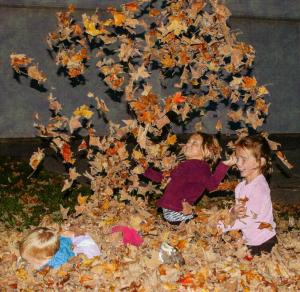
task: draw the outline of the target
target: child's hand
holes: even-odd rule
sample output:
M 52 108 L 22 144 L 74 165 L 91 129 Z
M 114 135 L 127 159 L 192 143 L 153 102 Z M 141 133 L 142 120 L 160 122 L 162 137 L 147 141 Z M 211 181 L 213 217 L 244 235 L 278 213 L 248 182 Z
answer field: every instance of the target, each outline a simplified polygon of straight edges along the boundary
M 237 163 L 237 159 L 235 155 L 231 155 L 228 160 L 223 161 L 223 165 L 224 164 L 230 167 L 236 164 Z
M 163 177 L 166 178 L 170 177 L 170 171 L 163 171 Z
M 244 218 L 246 215 L 246 208 L 244 204 L 236 204 L 235 207 L 234 205 L 230 211 L 230 219 L 231 223 L 234 223 L 235 220 L 238 219 Z

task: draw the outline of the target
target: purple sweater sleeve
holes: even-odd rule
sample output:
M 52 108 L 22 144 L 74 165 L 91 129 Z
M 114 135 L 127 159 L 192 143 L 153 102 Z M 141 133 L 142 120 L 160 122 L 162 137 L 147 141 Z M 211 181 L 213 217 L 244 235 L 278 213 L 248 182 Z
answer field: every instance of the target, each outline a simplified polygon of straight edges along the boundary
M 221 161 L 216 168 L 214 173 L 209 177 L 205 181 L 205 185 L 208 191 L 210 192 L 216 189 L 225 176 L 229 168 L 229 167 L 224 164 Z
M 160 183 L 162 181 L 163 177 L 162 173 L 159 171 L 157 171 L 151 168 L 147 168 L 147 169 L 143 175 L 147 178 L 155 182 Z

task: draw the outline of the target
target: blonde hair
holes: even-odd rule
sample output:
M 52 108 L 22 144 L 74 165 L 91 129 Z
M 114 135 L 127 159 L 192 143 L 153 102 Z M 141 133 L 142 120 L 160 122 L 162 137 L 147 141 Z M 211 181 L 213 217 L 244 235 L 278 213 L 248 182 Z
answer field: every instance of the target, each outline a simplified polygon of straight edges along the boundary
M 60 245 L 59 236 L 57 232 L 53 229 L 48 228 L 44 227 L 38 227 L 29 233 L 23 240 L 20 244 L 19 248 L 21 257 L 24 258 L 27 256 L 34 258 L 38 260 L 44 260 L 53 257 L 58 250 Z
M 213 135 L 204 133 L 197 132 L 191 136 L 198 136 L 202 137 L 202 146 L 205 151 L 204 152 L 204 156 L 203 158 L 206 162 L 211 163 L 216 163 L 216 162 L 220 157 L 221 152 L 221 148 L 218 141 Z
M 262 158 L 265 160 L 265 163 L 261 165 L 261 171 L 264 176 L 268 179 L 269 179 L 271 175 L 273 170 L 272 166 L 271 151 L 270 147 L 266 139 L 257 133 L 256 135 L 248 136 L 242 138 L 236 142 L 235 146 L 236 148 L 238 147 L 243 148 L 249 150 L 258 161 Z

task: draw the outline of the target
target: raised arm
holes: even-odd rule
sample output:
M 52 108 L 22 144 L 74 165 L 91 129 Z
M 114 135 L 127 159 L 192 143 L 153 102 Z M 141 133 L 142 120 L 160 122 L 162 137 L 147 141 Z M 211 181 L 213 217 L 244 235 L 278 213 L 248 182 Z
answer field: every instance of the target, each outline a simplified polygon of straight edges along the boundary
M 162 181 L 163 177 L 163 176 L 162 172 L 158 171 L 155 170 L 149 167 L 150 168 L 147 168 L 143 175 L 147 178 L 155 182 L 160 183 Z
M 210 174 L 207 178 L 205 182 L 205 186 L 209 192 L 210 192 L 216 189 L 225 176 L 229 168 L 230 167 L 226 165 L 222 162 L 220 162 L 216 168 L 214 173 L 212 174 L 211 175 L 209 168 L 208 170 Z

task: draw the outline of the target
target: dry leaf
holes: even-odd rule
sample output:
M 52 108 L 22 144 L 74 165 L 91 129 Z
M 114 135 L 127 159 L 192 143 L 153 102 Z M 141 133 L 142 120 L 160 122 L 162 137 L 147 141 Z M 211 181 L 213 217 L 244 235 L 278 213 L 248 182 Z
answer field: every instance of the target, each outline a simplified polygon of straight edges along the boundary
M 39 149 L 38 147 L 38 151 L 34 152 L 31 157 L 30 160 L 29 165 L 30 163 L 31 168 L 34 170 L 36 170 L 39 165 L 44 158 L 45 156 L 44 149 Z

